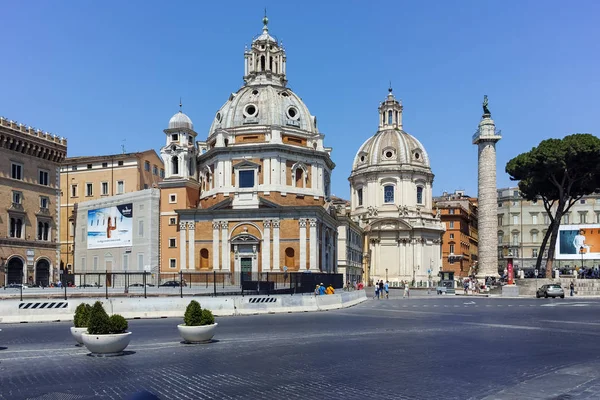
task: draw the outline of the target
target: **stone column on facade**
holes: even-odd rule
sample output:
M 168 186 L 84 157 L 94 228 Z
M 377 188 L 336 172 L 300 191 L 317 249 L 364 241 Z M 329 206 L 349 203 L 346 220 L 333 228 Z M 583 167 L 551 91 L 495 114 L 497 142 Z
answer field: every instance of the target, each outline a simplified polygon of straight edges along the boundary
M 321 240 L 320 253 L 320 266 L 322 271 L 325 271 L 326 267 L 326 262 L 325 258 L 326 252 L 325 245 L 326 247 L 325 232 L 325 224 L 323 223 L 322 222 L 320 231 L 321 237 L 320 235 Z
M 179 266 L 180 270 L 183 270 L 187 268 L 186 263 L 186 231 L 187 223 L 185 222 L 180 222 L 180 232 L 179 239 L 180 255 Z
M 212 249 L 213 253 L 213 270 L 219 270 L 219 232 L 220 222 L 216 221 L 213 221 L 212 225 L 213 229 L 213 245 Z
M 262 184 L 266 186 L 271 184 L 271 178 L 270 180 L 271 174 L 270 158 L 265 158 L 263 161 L 263 174 L 262 172 L 263 178 L 263 182 Z
M 221 253 L 222 257 L 221 268 L 224 271 L 231 271 L 230 262 L 230 255 L 228 239 L 228 221 L 221 221 L 220 226 L 221 224 Z
M 273 232 L 273 262 L 272 266 L 274 270 L 279 271 L 280 269 L 280 229 L 279 231 L 280 225 L 280 220 L 272 220 Z
M 312 217 L 309 221 L 309 268 L 314 271 L 318 271 L 317 258 L 317 220 Z
M 304 218 L 299 218 L 299 256 L 300 268 L 299 266 L 300 271 L 306 270 L 306 226 L 307 220 Z
M 195 270 L 195 223 L 193 220 L 192 222 L 188 222 L 187 226 L 188 230 L 188 259 L 189 257 L 188 269 Z
M 498 277 L 498 252 L 497 233 L 498 229 L 497 221 L 496 153 L 495 145 L 501 138 L 500 134 L 496 132 L 494 122 L 486 106 L 478 130 L 472 142 L 478 146 L 478 229 L 479 233 L 478 256 L 478 271 L 476 277 L 483 279 L 489 276 Z
M 263 223 L 264 230 L 263 235 L 263 244 L 261 253 L 262 257 L 262 272 L 269 272 L 270 268 L 270 259 L 271 255 L 270 242 L 271 221 L 265 220 Z

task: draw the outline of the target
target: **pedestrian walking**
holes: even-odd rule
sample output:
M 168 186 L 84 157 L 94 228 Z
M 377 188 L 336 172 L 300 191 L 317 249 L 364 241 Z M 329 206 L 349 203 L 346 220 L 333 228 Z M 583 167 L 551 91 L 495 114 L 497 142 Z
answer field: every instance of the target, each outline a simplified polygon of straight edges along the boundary
M 575 285 L 574 287 L 574 282 L 571 282 L 570 285 L 570 295 L 571 297 L 574 296 L 574 291 Z
M 389 299 L 389 283 L 387 280 L 384 285 L 384 287 L 385 295 L 386 299 Z
M 374 286 L 375 290 L 373 299 L 378 298 L 379 298 L 379 287 L 377 282 L 376 281 Z
M 410 293 L 408 281 L 405 281 L 404 288 L 404 293 L 403 298 L 406 297 L 410 298 Z

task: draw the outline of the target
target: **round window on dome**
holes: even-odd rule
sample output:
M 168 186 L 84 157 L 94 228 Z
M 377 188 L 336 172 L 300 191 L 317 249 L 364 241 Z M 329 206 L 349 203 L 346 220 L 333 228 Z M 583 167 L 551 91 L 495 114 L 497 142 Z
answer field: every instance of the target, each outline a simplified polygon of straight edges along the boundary
M 365 157 L 366 156 L 362 155 L 360 157 L 360 162 L 365 162 Z
M 383 158 L 388 159 L 393 159 L 395 156 L 395 151 L 392 149 L 388 148 L 383 151 Z
M 252 93 L 253 95 L 257 95 L 258 94 L 258 90 L 253 90 Z
M 414 158 L 418 160 L 420 159 L 420 153 L 416 152 L 414 154 Z
M 289 97 L 289 94 L 288 93 L 284 91 L 285 92 L 281 92 L 280 95 L 284 97 Z
M 223 121 L 222 120 L 222 116 L 219 111 L 216 115 L 216 120 L 219 122 Z
M 257 107 L 253 104 L 248 104 L 244 109 L 244 117 L 254 117 L 256 116 L 258 112 Z
M 289 107 L 287 110 L 287 117 L 290 119 L 294 120 L 298 120 L 299 119 L 299 115 L 298 110 L 294 107 Z

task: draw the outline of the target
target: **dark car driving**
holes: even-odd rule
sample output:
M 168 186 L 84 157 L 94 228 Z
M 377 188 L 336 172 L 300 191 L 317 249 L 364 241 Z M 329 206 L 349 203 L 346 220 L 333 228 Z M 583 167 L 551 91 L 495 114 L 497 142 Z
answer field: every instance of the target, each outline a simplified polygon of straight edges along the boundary
M 180 287 L 180 282 L 178 281 L 167 281 L 159 285 L 159 287 Z M 181 286 L 186 286 L 185 283 Z

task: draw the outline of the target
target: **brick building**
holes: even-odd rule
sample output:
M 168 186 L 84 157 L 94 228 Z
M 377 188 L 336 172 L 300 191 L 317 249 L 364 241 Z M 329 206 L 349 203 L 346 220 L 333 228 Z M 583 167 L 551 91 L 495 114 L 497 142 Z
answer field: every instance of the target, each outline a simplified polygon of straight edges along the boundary
M 157 188 L 158 183 L 163 180 L 165 173 L 163 163 L 161 159 L 153 149 L 140 152 L 98 156 L 69 157 L 63 161 L 60 169 L 61 179 L 60 219 L 63 227 L 60 232 L 60 262 L 69 272 L 78 272 L 74 257 L 74 237 L 76 230 L 76 207 L 79 202 L 109 198 L 109 197 L 151 188 Z
M 20 123 L 0 117 L 0 209 L 3 213 L 0 217 L 0 283 L 37 283 L 45 285 L 58 278 L 59 251 L 58 240 L 60 221 L 58 217 L 60 165 L 67 153 L 67 140 Z
M 477 199 L 464 194 L 464 191 L 457 190 L 451 194 L 444 192 L 442 196 L 434 198 L 435 207 L 438 209 L 442 222 L 447 227 L 443 237 L 442 254 L 442 271 L 447 272 L 454 272 L 456 278 L 460 277 L 464 277 L 475 274 L 478 258 L 478 212 Z
M 166 169 L 166 179 L 160 183 L 161 197 L 161 271 L 214 270 L 251 273 L 274 271 L 336 271 L 337 247 L 337 223 L 334 210 L 330 202 L 330 178 L 334 164 L 330 157 L 330 149 L 323 146 L 324 135 L 317 130 L 317 121 L 300 98 L 286 84 L 286 53 L 280 43 L 268 33 L 267 21 L 265 16 L 263 31 L 244 54 L 245 69 L 242 88 L 230 95 L 226 102 L 216 113 L 206 140 L 197 142 L 192 122 L 181 110 L 173 115 L 166 130 L 166 145 L 160 150 Z

